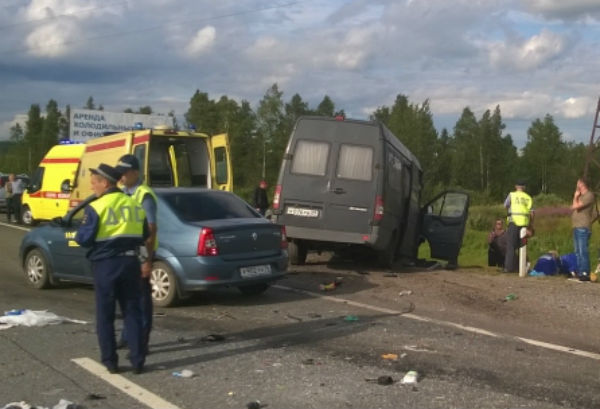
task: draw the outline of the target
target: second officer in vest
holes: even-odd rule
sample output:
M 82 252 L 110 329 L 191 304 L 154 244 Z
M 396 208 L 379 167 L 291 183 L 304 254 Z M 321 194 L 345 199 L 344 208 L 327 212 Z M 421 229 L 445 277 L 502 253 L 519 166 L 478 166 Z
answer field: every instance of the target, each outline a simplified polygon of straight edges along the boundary
M 515 191 L 509 193 L 504 203 L 508 213 L 507 245 L 504 266 L 504 272 L 513 272 L 517 270 L 517 264 L 514 251 L 520 247 L 520 232 L 521 228 L 530 226 L 533 218 L 532 199 L 525 191 L 525 181 L 519 179 L 515 186 Z
M 82 223 L 76 234 L 75 241 L 83 247 L 89 247 L 87 258 L 91 261 L 95 287 L 96 303 L 96 326 L 102 362 L 110 373 L 118 373 L 118 358 L 116 347 L 114 324 L 115 316 L 115 305 L 118 301 L 123 311 L 125 324 L 128 330 L 127 339 L 130 350 L 129 358 L 135 373 L 142 373 L 145 360 L 145 349 L 143 344 L 142 321 L 140 307 L 141 297 L 140 262 L 136 252 L 148 236 L 148 232 L 144 209 L 134 200 L 115 186 L 121 175 L 115 168 L 101 163 L 96 169 L 90 169 L 92 190 L 97 198 L 85 208 Z
M 141 265 L 142 281 L 142 300 L 141 304 L 142 316 L 142 326 L 144 337 L 144 346 L 147 353 L 150 334 L 152 326 L 153 307 L 152 300 L 152 289 L 150 281 L 154 253 L 158 247 L 157 232 L 157 198 L 155 194 L 142 180 L 140 176 L 140 165 L 138 160 L 134 155 L 128 154 L 121 157 L 118 162 L 116 168 L 122 175 L 121 180 L 124 193 L 132 197 L 136 202 L 142 206 L 145 212 L 149 230 L 149 236 L 145 242 L 144 258 Z M 126 328 L 125 326 L 120 344 L 126 343 Z

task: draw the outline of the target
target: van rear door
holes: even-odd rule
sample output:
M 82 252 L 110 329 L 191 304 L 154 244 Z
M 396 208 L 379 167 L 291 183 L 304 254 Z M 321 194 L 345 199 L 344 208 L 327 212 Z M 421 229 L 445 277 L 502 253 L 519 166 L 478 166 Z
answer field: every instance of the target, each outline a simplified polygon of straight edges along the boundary
M 228 137 L 226 133 L 211 136 L 210 141 L 211 149 L 210 154 L 211 158 L 212 182 L 212 188 L 222 190 L 233 191 L 233 180 L 230 156 L 230 149 Z
M 380 142 L 379 128 L 375 125 L 325 119 L 301 119 L 297 124 L 287 159 L 289 163 L 284 172 L 281 189 L 281 204 L 282 220 L 290 229 L 294 238 L 294 227 L 321 230 L 322 237 L 296 237 L 308 239 L 359 243 L 365 241 L 364 235 L 370 233 L 377 186 L 375 164 L 380 151 L 377 147 Z
M 422 208 L 422 215 L 421 234 L 429 243 L 432 258 L 446 260 L 450 263 L 456 265 L 465 229 L 469 205 L 469 197 L 467 193 L 456 191 L 446 191 L 437 196 Z

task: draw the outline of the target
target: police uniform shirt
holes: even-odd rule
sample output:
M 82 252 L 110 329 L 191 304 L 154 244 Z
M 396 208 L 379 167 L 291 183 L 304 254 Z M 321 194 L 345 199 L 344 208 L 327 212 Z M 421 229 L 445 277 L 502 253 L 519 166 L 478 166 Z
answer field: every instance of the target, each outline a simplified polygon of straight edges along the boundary
M 144 219 L 143 228 L 143 237 L 119 237 L 109 240 L 98 242 L 96 240 L 100 221 L 99 216 L 93 207 L 89 205 L 84 208 L 84 216 L 81 225 L 76 233 L 75 240 L 80 246 L 90 248 L 86 255 L 90 261 L 95 261 L 118 256 L 127 251 L 133 251 L 140 247 L 149 236 L 149 232 L 146 218 Z M 117 188 L 113 188 L 103 194 L 103 196 L 111 194 L 123 194 L 123 192 Z
M 157 205 L 154 199 L 151 194 L 146 194 L 142 200 L 141 206 L 145 210 L 147 222 L 150 224 L 157 224 Z M 123 192 L 130 196 L 134 196 L 136 191 L 142 182 L 138 180 L 135 186 L 128 188 L 125 185 L 123 188 Z

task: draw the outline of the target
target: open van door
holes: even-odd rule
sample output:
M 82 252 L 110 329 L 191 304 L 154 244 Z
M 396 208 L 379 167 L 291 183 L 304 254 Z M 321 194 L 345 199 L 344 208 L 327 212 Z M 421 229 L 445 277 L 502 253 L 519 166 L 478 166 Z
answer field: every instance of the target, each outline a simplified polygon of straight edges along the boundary
M 210 139 L 211 173 L 212 188 L 222 190 L 233 191 L 233 179 L 230 155 L 230 148 L 228 139 L 228 135 L 225 133 L 211 136 Z
M 461 247 L 468 214 L 469 202 L 469 197 L 467 193 L 456 191 L 445 191 L 432 200 L 422 208 L 421 235 L 428 241 L 431 251 L 431 257 L 448 261 L 450 265 L 456 266 L 459 252 Z

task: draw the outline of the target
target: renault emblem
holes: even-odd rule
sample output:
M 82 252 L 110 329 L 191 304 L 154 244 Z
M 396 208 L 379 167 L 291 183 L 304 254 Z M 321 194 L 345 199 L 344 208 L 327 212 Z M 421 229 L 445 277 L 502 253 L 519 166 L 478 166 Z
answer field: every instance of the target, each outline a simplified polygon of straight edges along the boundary
M 252 236 L 253 240 L 256 241 L 258 237 L 257 233 L 255 232 L 253 232 L 251 236 Z

